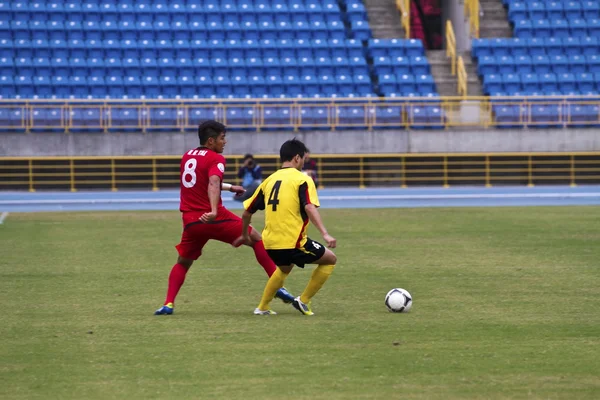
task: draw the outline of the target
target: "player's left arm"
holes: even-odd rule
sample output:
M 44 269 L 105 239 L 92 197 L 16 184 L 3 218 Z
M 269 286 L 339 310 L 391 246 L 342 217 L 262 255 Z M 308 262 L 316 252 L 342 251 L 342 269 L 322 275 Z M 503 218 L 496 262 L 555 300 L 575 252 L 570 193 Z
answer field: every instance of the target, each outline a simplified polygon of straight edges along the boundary
M 242 186 L 229 184 L 230 183 L 221 183 L 221 190 L 224 190 L 238 194 L 242 194 L 246 191 Z
M 315 226 L 321 234 L 328 247 L 335 248 L 337 244 L 337 240 L 332 236 L 328 232 L 317 209 L 320 205 L 315 184 L 311 177 L 307 177 L 305 182 L 302 183 L 299 188 L 299 194 L 301 205 L 304 209 L 309 219 Z

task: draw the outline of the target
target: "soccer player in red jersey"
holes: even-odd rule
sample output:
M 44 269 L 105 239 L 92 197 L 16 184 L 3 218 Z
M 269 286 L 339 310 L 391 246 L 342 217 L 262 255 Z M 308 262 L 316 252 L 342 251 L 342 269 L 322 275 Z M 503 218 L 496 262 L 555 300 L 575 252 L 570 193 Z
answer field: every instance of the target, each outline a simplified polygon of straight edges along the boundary
M 222 206 L 221 189 L 243 194 L 244 188 L 222 182 L 225 166 L 225 158 L 221 155 L 226 144 L 226 126 L 210 119 L 199 126 L 198 132 L 200 147 L 190 150 L 182 156 L 180 168 L 180 209 L 183 221 L 183 231 L 180 243 L 176 246 L 179 256 L 169 275 L 167 295 L 164 305 L 156 311 L 154 315 L 168 315 L 173 314 L 175 299 L 193 262 L 201 256 L 204 245 L 211 239 L 231 244 L 236 247 L 242 244 L 239 240 L 242 227 L 242 219 Z M 260 233 L 250 226 L 251 245 L 256 258 L 269 277 L 276 271 L 276 266 L 265 250 Z M 295 298 L 283 287 L 275 296 L 290 304 Z

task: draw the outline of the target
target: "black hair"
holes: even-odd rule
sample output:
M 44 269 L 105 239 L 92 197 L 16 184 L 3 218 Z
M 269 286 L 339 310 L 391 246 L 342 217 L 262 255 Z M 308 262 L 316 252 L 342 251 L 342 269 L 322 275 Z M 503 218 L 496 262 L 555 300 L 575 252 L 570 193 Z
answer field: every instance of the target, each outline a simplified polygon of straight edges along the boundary
M 243 159 L 244 161 L 248 159 L 254 159 L 253 155 L 249 153 L 248 153 L 244 155 L 244 159 Z
M 304 143 L 299 140 L 295 138 L 283 143 L 280 149 L 280 156 L 281 162 L 291 161 L 296 155 L 303 157 L 309 150 Z
M 226 129 L 225 125 L 213 120 L 207 120 L 200 124 L 198 128 L 198 135 L 201 145 L 205 145 L 210 137 L 214 137 L 214 138 L 218 137 L 221 133 L 225 133 Z

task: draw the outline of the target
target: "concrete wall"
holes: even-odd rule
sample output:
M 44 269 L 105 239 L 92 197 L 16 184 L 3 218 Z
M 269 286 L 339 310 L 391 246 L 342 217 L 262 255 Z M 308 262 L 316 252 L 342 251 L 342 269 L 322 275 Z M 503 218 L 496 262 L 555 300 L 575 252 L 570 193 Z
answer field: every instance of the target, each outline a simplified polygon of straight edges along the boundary
M 281 143 L 295 136 L 304 141 L 314 154 L 383 153 L 452 153 L 475 152 L 545 152 L 600 151 L 600 131 L 596 129 L 513 129 L 499 130 L 461 130 L 373 131 L 353 130 L 349 131 L 263 132 L 228 132 L 226 154 L 240 155 L 249 152 L 256 154 L 278 154 Z M 69 134 L 48 133 L 44 134 L 4 134 L 0 135 L 0 156 L 68 156 L 180 155 L 187 150 L 199 146 L 196 133 L 98 134 L 73 133 Z
M 468 18 L 465 18 L 464 11 L 464 1 L 453 0 L 451 1 L 445 1 L 441 2 L 442 6 L 442 16 L 444 27 L 444 33 L 445 31 L 445 25 L 447 20 L 451 20 L 455 33 L 457 44 L 457 49 L 460 53 L 471 49 L 471 42 L 469 34 L 469 27 Z

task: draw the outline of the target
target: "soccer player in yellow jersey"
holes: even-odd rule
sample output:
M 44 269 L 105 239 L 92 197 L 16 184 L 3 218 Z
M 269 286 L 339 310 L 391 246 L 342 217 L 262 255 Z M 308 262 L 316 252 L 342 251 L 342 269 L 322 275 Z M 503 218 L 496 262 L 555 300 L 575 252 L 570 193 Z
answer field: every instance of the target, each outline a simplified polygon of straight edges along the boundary
M 252 216 L 257 210 L 265 210 L 265 227 L 262 233 L 263 241 L 268 254 L 278 267 L 266 284 L 261 301 L 253 313 L 259 315 L 277 314 L 268 307 L 278 289 L 282 288 L 285 280 L 295 264 L 302 269 L 305 264 L 318 264 L 302 294 L 294 299 L 293 306 L 305 315 L 313 315 L 311 308 L 311 299 L 321 288 L 333 271 L 337 260 L 335 254 L 323 245 L 307 237 L 307 227 L 310 220 L 320 232 L 327 246 L 331 248 L 336 248 L 336 239 L 327 232 L 317 209 L 319 202 L 315 185 L 312 178 L 301 172 L 308 149 L 301 141 L 295 139 L 284 142 L 279 151 L 283 167 L 264 180 L 251 197 L 244 202 L 242 240 L 246 243 L 250 243 L 249 228 Z

